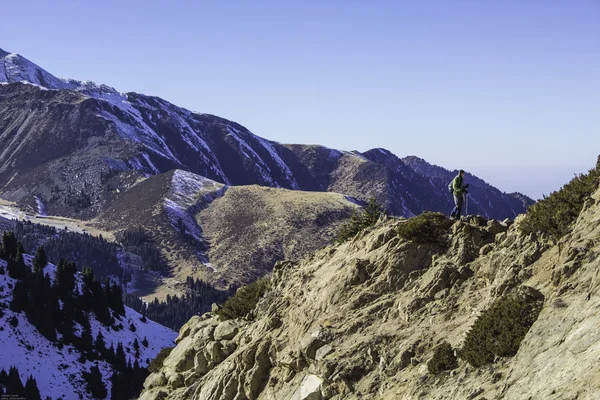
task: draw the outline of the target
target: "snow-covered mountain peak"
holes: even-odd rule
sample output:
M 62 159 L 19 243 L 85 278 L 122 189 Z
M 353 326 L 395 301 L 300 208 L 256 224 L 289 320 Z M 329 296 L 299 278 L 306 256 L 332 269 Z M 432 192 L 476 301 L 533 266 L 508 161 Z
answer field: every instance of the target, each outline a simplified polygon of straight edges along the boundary
M 19 82 L 37 85 L 49 90 L 75 90 L 94 97 L 104 98 L 108 95 L 121 97 L 125 96 L 109 86 L 101 84 L 99 85 L 91 81 L 81 81 L 56 77 L 28 59 L 16 53 L 10 53 L 0 49 L 0 82 L 7 83 L 12 83 Z

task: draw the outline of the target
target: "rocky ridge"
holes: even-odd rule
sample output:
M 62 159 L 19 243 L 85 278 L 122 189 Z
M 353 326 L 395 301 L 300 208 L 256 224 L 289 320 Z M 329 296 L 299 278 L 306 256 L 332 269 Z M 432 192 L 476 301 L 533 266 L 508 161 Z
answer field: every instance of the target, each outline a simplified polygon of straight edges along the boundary
M 454 223 L 432 244 L 419 244 L 398 235 L 398 228 L 406 220 L 393 218 L 382 220 L 373 228 L 342 244 L 328 247 L 299 262 L 279 262 L 272 273 L 272 289 L 259 302 L 249 319 L 223 321 L 214 313 L 193 317 L 180 331 L 176 346 L 159 371 L 148 378 L 140 399 L 184 399 L 207 400 L 258 399 L 280 400 L 365 399 L 595 399 L 600 397 L 600 369 L 596 361 L 600 355 L 600 318 L 596 311 L 600 304 L 600 284 L 598 280 L 600 245 L 600 193 L 599 189 L 586 203 L 571 233 L 555 243 L 543 235 L 524 235 L 519 228 L 520 220 L 501 222 L 474 216 Z M 515 357 L 498 357 L 488 366 L 475 368 L 459 357 L 457 369 L 435 375 L 428 372 L 427 363 L 433 356 L 433 349 L 443 341 L 460 350 L 471 327 L 481 313 L 497 299 L 510 294 L 518 294 L 542 305 L 541 312 L 527 333 Z

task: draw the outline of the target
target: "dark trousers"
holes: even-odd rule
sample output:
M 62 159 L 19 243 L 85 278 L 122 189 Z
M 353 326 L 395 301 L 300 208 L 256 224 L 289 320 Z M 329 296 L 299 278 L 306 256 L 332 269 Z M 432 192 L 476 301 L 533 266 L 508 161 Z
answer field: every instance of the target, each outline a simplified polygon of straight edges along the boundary
M 450 215 L 452 219 L 453 218 L 460 218 L 463 204 L 463 194 L 458 195 L 454 193 L 454 198 L 455 206 Z

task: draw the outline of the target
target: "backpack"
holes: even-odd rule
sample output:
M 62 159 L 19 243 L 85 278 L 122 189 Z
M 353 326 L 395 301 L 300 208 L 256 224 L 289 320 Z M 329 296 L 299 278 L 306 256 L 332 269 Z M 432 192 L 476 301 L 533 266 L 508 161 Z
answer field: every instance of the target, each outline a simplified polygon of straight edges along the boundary
M 453 194 L 453 179 L 448 185 L 448 189 L 451 194 Z

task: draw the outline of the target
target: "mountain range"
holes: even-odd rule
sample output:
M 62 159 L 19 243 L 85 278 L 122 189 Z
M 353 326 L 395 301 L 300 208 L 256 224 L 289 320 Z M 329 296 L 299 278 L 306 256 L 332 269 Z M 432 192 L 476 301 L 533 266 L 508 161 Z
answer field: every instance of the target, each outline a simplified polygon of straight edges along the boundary
M 67 217 L 79 221 L 108 237 L 119 237 L 134 226 L 145 229 L 174 282 L 182 282 L 188 274 L 223 285 L 248 282 L 269 271 L 275 261 L 289 256 L 302 257 L 315 248 L 333 242 L 336 228 L 354 209 L 373 195 L 390 214 L 409 217 L 426 210 L 448 212 L 454 206 L 446 186 L 456 173 L 430 164 L 416 157 L 400 158 L 384 148 L 364 152 L 336 150 L 316 145 L 282 144 L 259 137 L 240 124 L 212 115 L 193 112 L 156 97 L 135 93 L 121 93 L 111 87 L 90 82 L 58 78 L 20 55 L 0 50 L 0 197 L 28 215 Z M 534 201 L 518 193 L 506 194 L 472 175 L 467 175 L 466 182 L 470 183 L 469 213 L 497 219 L 512 218 L 523 212 Z M 223 244 L 227 236 L 212 215 L 212 209 L 235 198 L 230 207 L 246 208 L 253 217 L 243 220 L 252 225 L 245 231 L 247 243 L 269 243 L 264 250 L 249 245 L 236 250 L 238 257 L 228 257 Z M 270 197 L 293 199 L 294 195 L 281 195 L 286 190 L 311 201 L 295 203 L 293 217 L 285 208 L 279 207 L 280 221 L 295 220 L 295 224 L 280 224 L 280 229 L 261 230 L 257 224 L 265 222 L 264 210 L 251 206 L 258 195 L 268 204 L 276 205 Z M 330 226 L 314 240 L 299 225 L 317 227 Z M 231 218 L 240 216 L 218 211 L 217 216 Z M 235 189 L 241 186 L 255 189 Z

